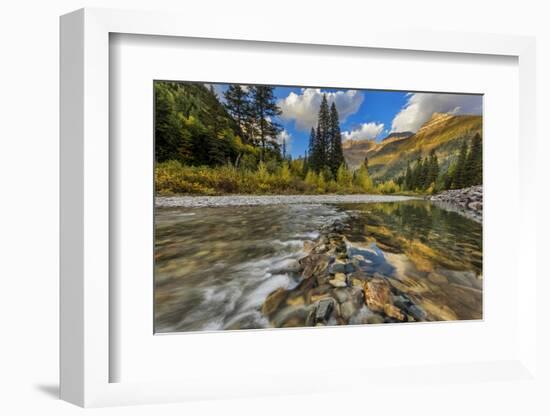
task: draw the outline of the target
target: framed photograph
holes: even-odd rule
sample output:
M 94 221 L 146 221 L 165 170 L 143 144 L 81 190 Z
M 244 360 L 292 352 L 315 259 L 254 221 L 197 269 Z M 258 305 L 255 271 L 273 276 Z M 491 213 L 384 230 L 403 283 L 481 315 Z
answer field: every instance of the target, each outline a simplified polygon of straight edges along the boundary
M 154 80 L 155 105 L 155 333 L 201 331 L 470 320 L 483 319 L 482 236 L 482 95 L 468 94 L 168 81 Z
M 536 284 L 534 253 L 536 218 L 527 214 L 535 155 L 529 145 L 534 136 L 534 41 L 530 38 L 473 34 L 362 31 L 360 36 L 350 28 L 328 39 L 322 31 L 280 33 L 269 25 L 244 37 L 233 35 L 229 27 L 206 28 L 170 14 L 86 9 L 61 17 L 61 397 L 80 406 L 95 406 L 336 391 L 368 388 L 373 392 L 396 379 L 405 380 L 400 388 L 461 380 L 468 383 L 513 381 L 536 383 L 536 305 L 531 288 Z

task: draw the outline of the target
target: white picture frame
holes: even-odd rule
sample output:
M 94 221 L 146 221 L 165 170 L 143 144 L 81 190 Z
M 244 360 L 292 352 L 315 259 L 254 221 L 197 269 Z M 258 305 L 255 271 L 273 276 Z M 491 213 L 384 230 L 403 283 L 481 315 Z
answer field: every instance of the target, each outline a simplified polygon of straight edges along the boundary
M 268 24 L 250 31 L 246 36 L 234 34 L 230 24 L 207 28 L 196 22 L 174 14 L 100 9 L 83 9 L 61 17 L 61 358 L 61 398 L 83 407 L 176 401 L 221 397 L 243 397 L 266 394 L 306 393 L 322 388 L 322 379 L 305 386 L 302 379 L 289 380 L 286 374 L 272 374 L 270 379 L 226 386 L 206 380 L 161 381 L 137 383 L 111 382 L 110 365 L 117 358 L 110 348 L 110 311 L 113 307 L 109 277 L 112 265 L 109 252 L 110 194 L 109 121 L 109 36 L 114 33 L 259 42 L 276 42 L 282 44 L 327 45 L 338 47 L 370 48 L 460 54 L 502 55 L 518 58 L 519 70 L 519 128 L 520 202 L 519 235 L 518 260 L 522 267 L 522 275 L 517 294 L 519 329 L 517 354 L 509 359 L 492 362 L 455 363 L 443 362 L 436 366 L 419 364 L 413 369 L 371 370 L 363 383 L 383 379 L 389 375 L 412 374 L 422 383 L 454 379 L 475 383 L 496 379 L 538 382 L 536 354 L 537 332 L 535 289 L 537 276 L 535 265 L 536 217 L 527 210 L 535 195 L 530 177 L 534 175 L 535 163 L 534 143 L 535 139 L 535 42 L 533 38 L 501 35 L 407 31 L 344 28 L 339 32 L 305 31 L 290 27 L 283 32 Z M 343 369 L 341 378 L 349 377 L 349 372 Z M 343 384 L 331 387 L 337 390 L 348 386 Z

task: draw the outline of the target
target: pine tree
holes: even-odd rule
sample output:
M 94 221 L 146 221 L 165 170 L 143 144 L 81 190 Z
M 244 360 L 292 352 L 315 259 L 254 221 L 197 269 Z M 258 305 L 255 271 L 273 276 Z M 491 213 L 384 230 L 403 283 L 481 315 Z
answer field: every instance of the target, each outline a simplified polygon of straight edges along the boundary
M 422 160 L 420 156 L 419 156 L 416 161 L 411 174 L 411 190 L 416 190 L 414 189 L 420 188 L 420 181 L 422 166 Z
M 431 184 L 436 182 L 438 178 L 439 174 L 439 165 L 437 156 L 435 152 L 435 149 L 432 149 L 429 156 L 428 163 L 429 168 L 428 169 L 427 187 L 429 187 Z
M 425 189 L 429 186 L 430 182 L 429 183 L 430 176 L 429 178 L 430 170 L 430 165 L 428 157 L 427 157 L 423 159 L 422 172 L 422 178 L 421 189 Z
M 249 120 L 251 108 L 250 103 L 250 98 L 248 92 L 239 85 L 237 84 L 232 84 L 224 94 L 225 100 L 225 107 L 235 120 L 237 124 L 241 137 L 246 143 L 248 137 L 245 135 L 247 120 Z
M 412 174 L 410 166 L 410 164 L 408 161 L 407 166 L 404 181 L 404 187 L 406 190 L 410 190 L 414 189 L 412 185 Z
M 336 106 L 333 101 L 330 110 L 330 119 L 329 142 L 328 162 L 329 166 L 332 171 L 333 176 L 336 176 L 338 170 L 341 165 L 345 163 L 344 158 L 342 147 L 342 142 L 340 126 L 339 121 L 339 117 Z
M 480 135 L 477 133 L 472 139 L 470 148 L 466 162 L 465 166 L 465 170 L 466 182 L 465 186 L 470 186 L 482 184 L 482 144 Z
M 309 138 L 308 161 L 308 169 L 315 170 L 313 171 L 318 172 L 320 168 L 319 151 L 317 140 L 317 133 L 312 126 Z
M 324 93 L 323 96 L 319 111 L 318 119 L 317 138 L 317 142 L 319 158 L 320 169 L 328 165 L 328 157 L 330 149 L 330 138 L 331 124 L 330 113 L 327 99 Z
M 467 150 L 467 142 L 463 140 L 461 147 L 454 174 L 452 187 L 455 189 L 459 189 L 466 186 L 466 172 Z
M 253 86 L 255 87 L 250 87 L 252 112 L 255 118 L 258 129 L 260 143 L 261 145 L 261 159 L 263 159 L 265 155 L 267 142 L 274 143 L 278 134 L 281 130 L 281 126 L 272 119 L 281 114 L 281 109 L 277 106 L 274 91 L 274 87 L 268 86 Z

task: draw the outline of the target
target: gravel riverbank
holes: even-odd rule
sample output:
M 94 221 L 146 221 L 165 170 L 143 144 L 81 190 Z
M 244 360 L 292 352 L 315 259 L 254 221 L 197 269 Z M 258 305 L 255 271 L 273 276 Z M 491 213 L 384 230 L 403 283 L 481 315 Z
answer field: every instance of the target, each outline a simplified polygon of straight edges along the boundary
M 453 190 L 448 190 L 440 193 L 429 198 L 432 202 L 445 209 L 457 212 L 465 216 L 478 222 L 482 222 L 483 200 L 483 190 L 481 185 L 461 189 Z
M 155 197 L 155 203 L 157 207 L 203 207 L 226 206 L 247 206 L 289 204 L 304 204 L 311 203 L 315 204 L 328 203 L 366 203 L 387 202 L 402 201 L 416 199 L 420 199 L 414 197 L 390 195 L 265 195 L 261 196 L 247 195 L 230 195 L 226 196 L 189 196 Z

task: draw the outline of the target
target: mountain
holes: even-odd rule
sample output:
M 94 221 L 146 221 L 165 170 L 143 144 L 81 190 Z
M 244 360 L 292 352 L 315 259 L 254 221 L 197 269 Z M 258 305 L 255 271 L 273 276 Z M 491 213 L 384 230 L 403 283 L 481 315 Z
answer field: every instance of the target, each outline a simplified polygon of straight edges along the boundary
M 431 150 L 435 149 L 439 162 L 441 171 L 446 171 L 453 160 L 457 159 L 460 147 L 464 139 L 470 139 L 477 133 L 482 134 L 482 117 L 477 115 L 455 115 L 444 113 L 434 113 L 430 119 L 414 134 L 406 132 L 391 134 L 380 142 L 372 140 L 356 141 L 346 141 L 343 145 L 344 155 L 349 167 L 356 168 L 368 157 L 369 172 L 374 179 L 386 180 L 393 179 L 404 173 L 408 162 L 412 163 L 419 157 L 426 157 Z
M 393 132 L 381 140 L 383 142 L 395 141 L 398 140 L 410 137 L 415 133 L 411 132 Z

